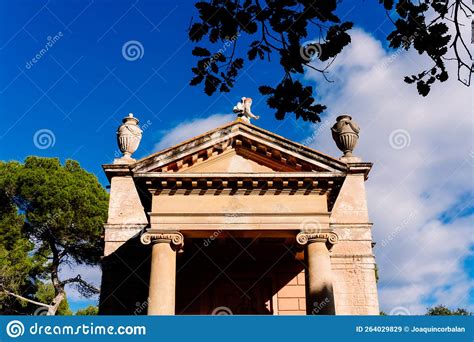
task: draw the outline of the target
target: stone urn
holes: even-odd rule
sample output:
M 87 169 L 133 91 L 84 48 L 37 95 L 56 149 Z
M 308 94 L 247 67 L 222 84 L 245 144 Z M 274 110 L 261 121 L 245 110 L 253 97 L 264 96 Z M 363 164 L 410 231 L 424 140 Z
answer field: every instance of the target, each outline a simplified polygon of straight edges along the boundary
M 117 134 L 117 139 L 119 148 L 123 155 L 122 159 L 132 159 L 131 156 L 137 149 L 141 140 L 142 136 L 142 131 L 138 125 L 139 121 L 138 119 L 134 117 L 132 113 L 131 113 L 121 121 L 124 123 L 118 127 Z
M 348 115 L 342 115 L 337 117 L 336 122 L 331 129 L 333 138 L 338 148 L 344 153 L 343 158 L 353 157 L 352 153 L 358 141 L 360 128 L 358 126 L 353 120 L 352 122 L 352 117 Z

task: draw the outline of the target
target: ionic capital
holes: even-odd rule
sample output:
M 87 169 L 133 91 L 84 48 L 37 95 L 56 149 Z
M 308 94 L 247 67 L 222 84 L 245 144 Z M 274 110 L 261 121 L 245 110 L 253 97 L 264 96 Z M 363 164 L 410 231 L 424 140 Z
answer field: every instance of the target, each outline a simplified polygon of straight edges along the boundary
M 146 232 L 141 235 L 140 239 L 141 243 L 147 245 L 151 243 L 168 243 L 180 249 L 184 244 L 184 236 L 179 232 Z
M 300 232 L 296 237 L 297 242 L 301 245 L 305 245 L 309 243 L 318 242 L 322 242 L 326 244 L 329 250 L 330 249 L 331 249 L 333 245 L 337 243 L 338 241 L 338 236 L 336 233 L 332 232 L 322 232 L 312 233 L 304 232 Z

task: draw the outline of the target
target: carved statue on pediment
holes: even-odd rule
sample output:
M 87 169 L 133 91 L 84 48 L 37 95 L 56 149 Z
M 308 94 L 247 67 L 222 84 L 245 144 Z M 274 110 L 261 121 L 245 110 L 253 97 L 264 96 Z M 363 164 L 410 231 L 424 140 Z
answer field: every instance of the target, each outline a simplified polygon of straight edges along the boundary
M 237 105 L 233 107 L 233 112 L 237 114 L 238 118 L 239 119 L 245 122 L 250 123 L 250 118 L 258 120 L 259 116 L 255 115 L 251 112 L 251 108 L 252 100 L 251 98 L 243 97 L 242 96 L 241 102 L 237 103 Z

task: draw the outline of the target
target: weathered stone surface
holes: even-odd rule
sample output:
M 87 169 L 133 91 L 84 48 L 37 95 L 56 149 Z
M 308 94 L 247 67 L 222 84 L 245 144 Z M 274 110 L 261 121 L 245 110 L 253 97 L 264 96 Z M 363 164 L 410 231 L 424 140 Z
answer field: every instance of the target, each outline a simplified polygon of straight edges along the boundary
M 364 175 L 348 175 L 345 179 L 339 194 L 335 202 L 331 215 L 331 223 L 337 224 L 344 223 L 350 223 L 354 224 L 358 223 L 363 224 L 370 224 L 368 212 L 364 179 Z
M 132 224 L 147 224 L 148 222 L 146 214 L 139 198 L 138 191 L 131 176 L 118 176 L 112 178 L 111 182 L 109 207 L 107 224 L 119 224 L 123 225 Z
M 109 216 L 105 229 L 104 267 L 100 308 L 102 314 L 212 314 L 223 307 L 235 314 L 379 314 L 375 275 L 375 261 L 372 251 L 372 224 L 369 220 L 364 183 L 371 166 L 350 155 L 338 160 L 238 120 L 171 148 L 138 161 L 103 166 L 111 182 Z

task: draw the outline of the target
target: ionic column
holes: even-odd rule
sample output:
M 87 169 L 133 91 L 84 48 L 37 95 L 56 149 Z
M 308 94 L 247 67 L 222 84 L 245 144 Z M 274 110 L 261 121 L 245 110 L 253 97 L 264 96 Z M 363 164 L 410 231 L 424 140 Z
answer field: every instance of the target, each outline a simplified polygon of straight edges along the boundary
M 184 240 L 183 236 L 180 232 L 164 233 L 145 232 L 140 239 L 143 244 L 148 244 L 152 243 L 152 255 L 149 287 L 148 308 L 148 315 L 175 315 L 176 272 L 176 252 L 182 247 Z
M 307 315 L 335 315 L 335 309 L 333 289 L 331 264 L 330 257 L 330 249 L 338 240 L 337 236 L 334 232 L 324 233 L 310 233 L 300 232 L 296 238 L 297 242 L 302 245 L 306 245 L 305 255 L 307 266 L 306 272 L 307 272 L 306 296 L 307 302 Z

